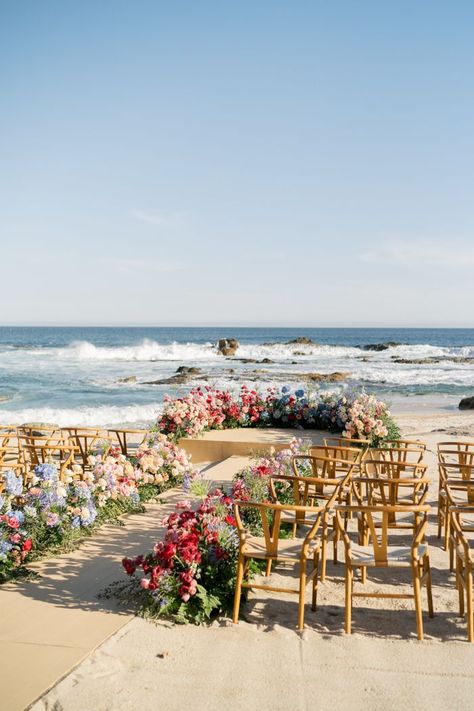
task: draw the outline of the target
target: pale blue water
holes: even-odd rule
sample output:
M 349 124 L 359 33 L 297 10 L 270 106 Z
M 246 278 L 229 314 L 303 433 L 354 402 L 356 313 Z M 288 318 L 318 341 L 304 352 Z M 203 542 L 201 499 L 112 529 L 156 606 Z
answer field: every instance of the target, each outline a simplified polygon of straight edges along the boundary
M 344 371 L 351 374 L 347 387 L 363 387 L 398 405 L 455 408 L 461 396 L 474 394 L 474 363 L 452 363 L 452 357 L 474 357 L 474 329 L 349 329 L 245 328 L 57 328 L 2 327 L 0 333 L 0 422 L 40 419 L 67 424 L 95 424 L 142 423 L 154 419 L 165 393 L 178 394 L 187 391 L 185 386 L 151 386 L 142 382 L 171 376 L 179 365 L 197 365 L 210 380 L 224 386 L 236 386 L 235 380 L 257 377 L 262 385 L 274 382 L 282 383 L 283 373 L 288 382 L 297 384 L 300 373 Z M 235 337 L 241 345 L 235 356 L 257 360 L 272 359 L 270 364 L 248 364 L 226 359 L 217 353 L 215 346 L 218 338 Z M 404 344 L 381 352 L 364 351 L 358 346 L 393 341 Z M 439 359 L 438 363 L 411 365 L 393 363 L 393 358 L 420 359 L 428 357 Z M 310 337 L 318 346 L 283 345 L 298 336 Z M 116 381 L 126 376 L 136 376 L 137 383 L 122 384 Z M 255 376 L 254 369 L 267 371 Z M 230 368 L 236 371 L 232 376 L 225 371 Z

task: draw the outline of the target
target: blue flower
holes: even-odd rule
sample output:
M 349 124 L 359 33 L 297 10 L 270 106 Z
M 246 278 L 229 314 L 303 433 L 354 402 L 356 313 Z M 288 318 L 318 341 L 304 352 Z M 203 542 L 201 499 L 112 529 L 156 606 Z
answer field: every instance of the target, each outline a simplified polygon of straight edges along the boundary
M 281 392 L 285 394 L 289 392 L 290 391 L 290 387 L 288 386 L 283 386 L 281 390 Z
M 22 494 L 23 488 L 23 481 L 21 476 L 17 476 L 13 470 L 7 470 L 4 474 L 5 489 L 7 494 L 10 496 L 18 496 Z
M 295 396 L 298 398 L 303 398 L 304 396 L 304 390 L 302 389 L 298 389 L 300 390 L 295 391 Z

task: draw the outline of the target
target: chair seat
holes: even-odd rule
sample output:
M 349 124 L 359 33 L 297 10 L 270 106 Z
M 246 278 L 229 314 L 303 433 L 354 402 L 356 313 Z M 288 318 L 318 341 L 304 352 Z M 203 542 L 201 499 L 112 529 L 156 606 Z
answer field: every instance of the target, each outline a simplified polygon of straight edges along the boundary
M 351 544 L 350 548 L 351 552 L 353 565 L 376 567 L 395 565 L 400 566 L 410 566 L 412 562 L 412 555 L 411 548 L 407 547 L 388 547 L 387 552 L 387 559 L 386 563 L 380 562 L 375 560 L 373 546 L 363 546 L 356 544 Z M 422 558 L 428 551 L 428 543 L 423 543 L 418 546 L 417 552 L 418 558 Z
M 456 549 L 457 554 L 461 559 L 461 560 L 465 561 L 465 553 L 464 548 L 461 544 L 457 544 Z M 474 562 L 474 557 L 472 549 L 469 549 L 469 560 L 473 562 Z
M 242 553 L 246 556 L 261 559 L 274 558 L 282 561 L 299 562 L 304 539 L 280 539 L 278 542 L 278 553 L 272 556 L 268 554 L 267 549 L 266 542 L 264 537 L 248 536 L 245 541 L 242 547 Z M 321 543 L 319 538 L 315 538 L 309 545 L 307 557 L 311 558 L 320 547 Z

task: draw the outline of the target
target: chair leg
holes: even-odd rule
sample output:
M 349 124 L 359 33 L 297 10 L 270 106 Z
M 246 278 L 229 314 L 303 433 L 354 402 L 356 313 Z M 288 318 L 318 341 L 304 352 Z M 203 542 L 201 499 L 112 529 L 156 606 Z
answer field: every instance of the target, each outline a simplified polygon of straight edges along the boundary
M 456 556 L 456 585 L 458 589 L 459 607 L 459 617 L 463 618 L 465 613 L 464 604 L 464 590 L 462 580 L 463 570 L 461 557 Z
M 298 611 L 298 630 L 303 630 L 304 626 L 304 610 L 305 600 L 306 578 L 306 561 L 301 563 L 300 574 L 299 604 Z
M 242 585 L 244 573 L 244 569 L 245 561 L 243 556 L 240 553 L 239 556 L 237 566 L 237 574 L 235 592 L 234 598 L 233 615 L 233 623 L 237 624 L 238 622 L 240 606 L 241 594 Z
M 427 591 L 428 605 L 429 617 L 432 618 L 434 617 L 434 611 L 432 591 L 432 581 L 430 563 L 429 558 L 427 555 L 424 564 L 424 573 L 426 573 L 426 585 Z
M 420 572 L 420 567 L 419 563 L 413 563 L 413 582 L 414 592 L 415 608 L 416 616 L 417 636 L 419 640 L 423 640 L 423 624 L 421 602 L 421 595 Z
M 314 574 L 312 592 L 312 611 L 316 611 L 317 607 L 317 591 L 318 579 L 319 557 L 319 551 L 316 551 L 314 555 Z
M 468 562 L 465 569 L 466 571 L 466 598 L 467 616 L 468 638 L 469 642 L 474 642 L 474 629 L 473 606 L 473 582 L 472 571 Z
M 450 531 L 450 515 L 446 505 L 444 516 L 444 547 L 445 551 L 448 551 Z
M 438 501 L 438 512 L 437 521 L 438 525 L 437 534 L 437 538 L 440 539 L 442 534 L 442 515 L 441 502 L 439 498 Z
M 353 571 L 351 567 L 346 563 L 345 590 L 345 630 L 346 634 L 351 634 L 352 610 L 352 602 L 353 580 Z
M 452 543 L 451 536 L 448 544 L 449 550 L 449 568 L 450 572 L 453 572 L 454 568 L 454 548 Z
M 327 522 L 323 517 L 323 525 L 321 547 L 321 574 L 320 578 L 321 582 L 324 582 L 326 578 L 326 569 L 327 547 Z
M 269 577 L 271 573 L 272 565 L 272 559 L 268 559 L 266 563 L 266 571 L 265 573 L 266 577 Z

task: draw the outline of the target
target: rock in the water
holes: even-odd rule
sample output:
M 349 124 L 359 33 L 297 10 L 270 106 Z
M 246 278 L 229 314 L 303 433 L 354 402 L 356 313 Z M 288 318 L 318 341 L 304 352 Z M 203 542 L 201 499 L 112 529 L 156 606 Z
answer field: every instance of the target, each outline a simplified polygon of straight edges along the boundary
M 305 337 L 306 336 L 301 336 L 287 342 L 285 345 L 316 345 L 311 338 Z
M 389 341 L 385 343 L 367 344 L 360 347 L 364 350 L 373 351 L 383 351 L 387 350 L 392 347 L 403 345 L 402 343 Z
M 470 396 L 472 397 L 467 397 L 462 399 L 459 404 L 459 409 L 463 410 L 468 409 L 474 409 L 474 396 Z
M 274 363 L 274 361 L 268 358 L 263 358 L 260 362 L 260 363 L 265 364 L 269 364 Z
M 232 338 L 228 339 L 224 338 L 218 341 L 217 348 L 220 353 L 224 356 L 233 356 L 239 347 L 239 343 L 236 339 Z
M 196 367 L 180 366 L 179 366 L 176 371 L 177 374 L 192 375 L 196 375 L 200 373 L 201 369 Z
M 306 380 L 313 382 L 342 382 L 348 379 L 351 373 L 345 372 L 334 372 L 326 374 L 318 373 L 311 373 L 300 375 L 301 379 Z
M 137 377 L 135 376 L 129 376 L 121 378 L 116 382 L 121 383 L 130 383 L 137 382 Z

